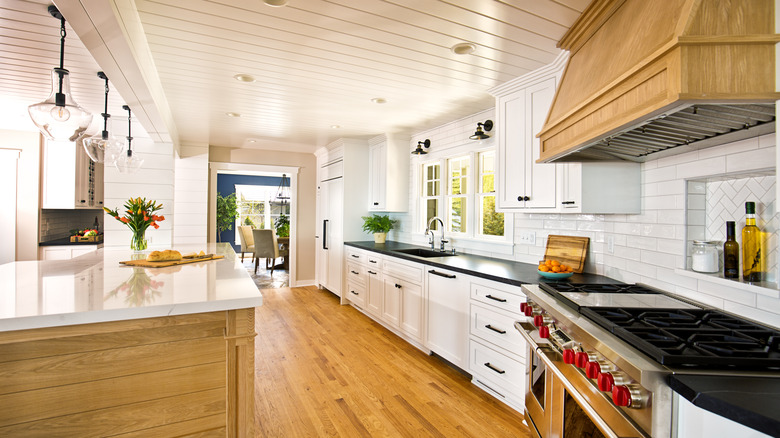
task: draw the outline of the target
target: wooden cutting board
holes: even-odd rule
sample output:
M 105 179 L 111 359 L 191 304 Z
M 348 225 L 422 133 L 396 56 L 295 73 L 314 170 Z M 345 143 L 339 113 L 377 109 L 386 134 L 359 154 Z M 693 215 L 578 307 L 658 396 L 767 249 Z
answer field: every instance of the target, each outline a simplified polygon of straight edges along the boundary
M 155 268 L 186 264 L 204 261 L 214 260 L 224 258 L 224 255 L 219 255 L 209 254 L 201 257 L 186 258 L 176 261 L 163 261 L 155 262 L 144 260 L 138 260 L 120 261 L 121 264 L 132 266 Z
M 553 235 L 548 235 L 547 244 L 544 258 L 556 260 L 572 267 L 573 272 L 577 273 L 581 273 L 583 269 L 589 241 L 588 237 L 571 236 Z

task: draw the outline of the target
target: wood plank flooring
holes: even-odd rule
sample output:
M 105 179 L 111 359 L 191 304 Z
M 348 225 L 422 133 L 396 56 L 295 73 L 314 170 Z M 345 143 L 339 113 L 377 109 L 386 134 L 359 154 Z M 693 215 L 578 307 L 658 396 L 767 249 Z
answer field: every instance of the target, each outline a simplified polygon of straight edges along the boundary
M 469 378 L 437 358 L 426 355 L 350 306 L 340 306 L 338 297 L 329 292 L 312 287 L 263 290 L 263 305 L 256 310 L 256 435 L 268 437 L 317 437 L 330 436 L 353 437 L 531 437 L 521 414 L 507 407 L 470 383 Z

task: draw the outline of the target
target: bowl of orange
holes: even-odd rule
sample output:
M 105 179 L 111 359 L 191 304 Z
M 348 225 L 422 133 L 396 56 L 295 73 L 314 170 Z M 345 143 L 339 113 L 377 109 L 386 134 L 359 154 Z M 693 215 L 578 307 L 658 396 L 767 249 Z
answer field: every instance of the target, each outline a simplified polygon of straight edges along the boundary
M 571 267 L 556 260 L 550 259 L 540 261 L 538 268 L 538 273 L 543 277 L 551 279 L 561 279 L 571 277 L 573 272 Z

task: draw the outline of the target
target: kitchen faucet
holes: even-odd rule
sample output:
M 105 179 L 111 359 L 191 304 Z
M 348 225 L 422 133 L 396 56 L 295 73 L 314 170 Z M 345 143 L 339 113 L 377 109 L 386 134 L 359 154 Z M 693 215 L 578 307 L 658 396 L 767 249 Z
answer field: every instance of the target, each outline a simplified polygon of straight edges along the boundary
M 432 229 L 431 230 L 431 225 L 434 221 L 438 221 L 440 226 L 441 232 L 440 251 L 445 252 L 445 245 L 448 241 L 444 239 L 444 223 L 439 217 L 435 216 L 429 220 L 426 230 L 426 235 L 431 234 L 429 241 L 432 251 L 434 248 L 434 233 Z

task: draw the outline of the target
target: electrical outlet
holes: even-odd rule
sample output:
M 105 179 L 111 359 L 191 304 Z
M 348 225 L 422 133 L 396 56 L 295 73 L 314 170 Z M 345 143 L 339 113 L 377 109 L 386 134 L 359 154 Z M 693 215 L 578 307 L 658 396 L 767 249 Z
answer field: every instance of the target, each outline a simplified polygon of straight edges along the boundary
M 520 233 L 519 237 L 520 239 L 519 243 L 527 244 L 530 245 L 534 245 L 535 243 L 535 232 L 533 231 L 526 231 L 528 232 L 524 232 Z
M 607 252 L 610 254 L 614 254 L 614 236 L 610 235 L 608 236 L 607 237 Z

